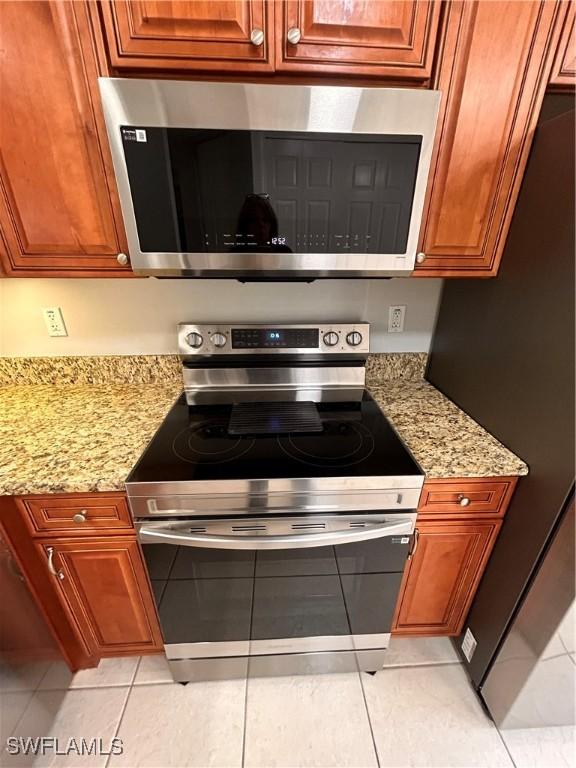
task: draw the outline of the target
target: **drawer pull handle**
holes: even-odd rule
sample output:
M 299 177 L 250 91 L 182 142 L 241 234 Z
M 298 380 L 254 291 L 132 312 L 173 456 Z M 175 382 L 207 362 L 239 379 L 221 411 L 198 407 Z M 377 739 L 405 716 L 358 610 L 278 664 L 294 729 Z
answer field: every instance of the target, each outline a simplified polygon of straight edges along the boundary
M 301 38 L 301 33 L 300 29 L 296 27 L 293 27 L 288 30 L 287 35 L 288 42 L 293 45 L 298 44 Z
M 460 494 L 458 498 L 459 504 L 464 507 L 469 505 L 470 503 L 470 499 L 462 494 Z
M 262 29 L 255 28 L 251 31 L 250 40 L 253 45 L 258 47 L 262 45 L 264 41 L 264 33 Z
M 63 580 L 65 577 L 63 570 L 57 570 L 54 565 L 53 561 L 54 553 L 54 547 L 48 547 L 46 551 L 48 556 L 48 567 L 51 573 L 55 576 L 60 580 Z
M 82 510 L 78 513 L 74 514 L 73 519 L 74 523 L 80 524 L 86 522 L 87 517 L 86 516 L 87 513 L 86 510 Z
M 415 554 L 417 550 L 419 541 L 419 532 L 418 528 L 415 528 L 414 532 L 414 536 L 411 550 L 410 551 L 407 558 L 409 560 L 411 560 Z

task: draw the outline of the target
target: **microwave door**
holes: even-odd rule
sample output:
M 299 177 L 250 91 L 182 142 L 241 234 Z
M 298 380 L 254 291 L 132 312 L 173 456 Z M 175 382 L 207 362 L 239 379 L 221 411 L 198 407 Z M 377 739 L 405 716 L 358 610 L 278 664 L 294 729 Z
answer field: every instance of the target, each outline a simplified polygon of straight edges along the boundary
M 414 264 L 440 95 L 436 92 L 405 89 L 177 82 L 100 78 L 100 86 L 133 269 L 138 273 L 197 277 L 274 278 L 312 278 L 338 276 L 382 276 L 410 274 Z

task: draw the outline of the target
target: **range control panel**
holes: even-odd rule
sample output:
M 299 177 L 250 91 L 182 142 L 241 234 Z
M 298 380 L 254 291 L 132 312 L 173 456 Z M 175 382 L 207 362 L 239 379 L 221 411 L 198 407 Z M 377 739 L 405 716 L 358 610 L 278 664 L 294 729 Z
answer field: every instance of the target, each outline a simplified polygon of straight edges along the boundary
M 365 323 L 307 324 L 272 325 L 254 324 L 240 324 L 234 325 L 181 323 L 178 328 L 179 355 L 186 357 L 193 355 L 220 355 L 288 353 L 305 354 L 338 354 L 355 352 L 365 354 L 369 353 L 369 325 Z
M 319 328 L 232 328 L 231 333 L 231 344 L 233 349 L 253 348 L 258 349 L 282 348 L 301 349 L 319 349 Z

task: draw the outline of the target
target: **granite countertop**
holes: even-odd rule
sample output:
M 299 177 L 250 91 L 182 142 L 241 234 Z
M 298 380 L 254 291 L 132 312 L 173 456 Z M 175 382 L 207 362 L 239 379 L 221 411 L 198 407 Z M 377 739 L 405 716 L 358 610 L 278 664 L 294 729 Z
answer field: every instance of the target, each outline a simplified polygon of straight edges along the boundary
M 0 359 L 0 495 L 13 495 L 124 490 L 124 481 L 181 390 L 180 370 L 175 355 L 155 358 L 72 358 L 17 360 Z M 429 478 L 508 476 L 528 474 L 526 465 L 436 389 L 422 379 L 426 355 L 379 355 L 372 358 L 367 368 L 369 389 Z
M 398 380 L 378 381 L 370 385 L 372 395 L 429 478 L 516 476 L 529 474 L 527 465 L 479 425 L 469 416 L 428 382 L 423 380 Z
M 0 387 L 0 495 L 41 494 L 124 490 L 124 481 L 181 390 L 181 385 L 168 384 L 76 385 L 12 385 Z

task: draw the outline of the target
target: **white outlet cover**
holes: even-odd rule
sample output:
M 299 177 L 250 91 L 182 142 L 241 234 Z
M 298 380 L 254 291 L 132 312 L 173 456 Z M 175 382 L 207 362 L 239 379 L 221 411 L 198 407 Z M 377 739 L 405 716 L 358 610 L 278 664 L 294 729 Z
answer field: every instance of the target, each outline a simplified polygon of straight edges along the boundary
M 389 307 L 388 330 L 389 333 L 399 333 L 404 331 L 404 325 L 406 310 L 406 305 L 394 305 Z
M 470 662 L 477 646 L 477 642 L 470 628 L 468 627 L 464 635 L 461 645 L 462 650 L 468 662 Z
M 59 307 L 53 307 L 51 308 L 45 308 L 42 310 L 46 326 L 48 331 L 48 335 L 54 337 L 65 337 L 68 335 L 61 310 Z

